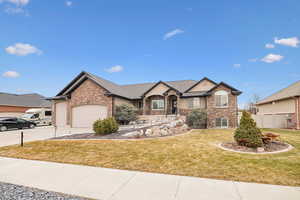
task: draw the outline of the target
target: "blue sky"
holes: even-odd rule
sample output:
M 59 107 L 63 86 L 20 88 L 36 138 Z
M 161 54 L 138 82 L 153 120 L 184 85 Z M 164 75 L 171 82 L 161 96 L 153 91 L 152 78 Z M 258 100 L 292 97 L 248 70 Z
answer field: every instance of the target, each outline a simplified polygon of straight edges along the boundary
M 33 0 L 0 0 L 0 92 L 21 93 L 35 92 L 48 96 L 54 95 L 82 70 L 93 73 L 120 84 L 147 82 L 163 80 L 181 80 L 190 79 L 199 80 L 205 76 L 218 82 L 223 81 L 243 91 L 239 99 L 240 104 L 245 103 L 254 93 L 264 97 L 300 79 L 300 50 L 299 46 L 300 32 L 300 0 L 254 0 L 250 1 L 238 0 L 212 0 L 208 1 L 190 0 L 153 0 L 149 1 L 137 0 Z

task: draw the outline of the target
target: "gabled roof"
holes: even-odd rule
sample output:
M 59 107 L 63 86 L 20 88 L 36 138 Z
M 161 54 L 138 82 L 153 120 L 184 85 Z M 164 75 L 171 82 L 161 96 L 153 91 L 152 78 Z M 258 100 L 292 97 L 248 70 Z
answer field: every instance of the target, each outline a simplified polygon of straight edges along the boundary
M 195 87 L 200 83 L 204 81 L 208 81 L 215 85 L 217 85 L 217 83 L 211 80 L 206 77 L 204 77 L 204 78 L 197 82 L 186 90 L 185 92 L 188 93 L 189 91 Z
M 279 100 L 284 99 L 290 98 L 293 97 L 300 96 L 300 81 L 298 81 L 281 90 L 273 94 L 258 102 L 257 105 L 262 104 L 263 104 Z
M 90 73 L 83 71 L 74 79 L 61 91 L 52 99 L 57 99 L 62 98 L 66 96 L 80 85 L 84 81 L 88 78 L 100 86 L 107 90 L 107 94 L 109 94 L 121 97 L 128 99 L 139 99 L 159 84 L 163 84 L 181 94 L 185 94 L 186 97 L 197 95 L 200 95 L 195 93 L 187 94 L 186 95 L 186 91 L 197 83 L 199 83 L 199 81 L 191 80 L 167 81 L 161 81 L 154 83 L 155 82 L 149 83 L 135 84 L 123 85 L 119 85 Z M 215 83 L 207 78 L 200 80 L 208 80 Z M 228 86 L 231 88 L 233 87 Z
M 45 99 L 46 98 L 38 94 L 32 93 L 34 94 L 23 94 L 23 95 L 4 93 L 0 93 L 0 105 L 3 106 L 12 106 L 27 107 L 31 108 L 32 107 L 38 107 L 36 108 L 43 107 L 51 107 L 51 102 Z
M 242 93 L 242 92 L 231 86 L 224 82 L 221 82 L 215 86 L 208 91 L 206 92 L 209 93 L 218 87 L 223 85 L 224 86 L 232 90 L 232 94 L 239 95 Z

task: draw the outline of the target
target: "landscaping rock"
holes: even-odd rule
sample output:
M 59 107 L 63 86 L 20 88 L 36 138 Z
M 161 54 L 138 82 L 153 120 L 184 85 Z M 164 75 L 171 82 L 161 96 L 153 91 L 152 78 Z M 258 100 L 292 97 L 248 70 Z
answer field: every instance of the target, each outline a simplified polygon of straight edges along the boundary
M 146 136 L 151 136 L 152 134 L 152 129 L 147 129 L 145 133 Z
M 130 132 L 123 135 L 123 136 L 128 137 L 135 137 L 141 135 L 141 132 L 139 131 L 132 131 L 134 132 Z
M 262 147 L 258 147 L 257 150 L 257 152 L 262 153 L 260 152 L 265 152 L 264 148 Z

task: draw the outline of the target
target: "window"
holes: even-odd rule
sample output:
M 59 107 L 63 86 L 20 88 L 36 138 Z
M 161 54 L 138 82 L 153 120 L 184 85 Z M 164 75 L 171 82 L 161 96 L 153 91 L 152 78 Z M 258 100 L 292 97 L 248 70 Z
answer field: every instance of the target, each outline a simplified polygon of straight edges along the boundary
M 219 128 L 228 128 L 228 119 L 224 118 L 217 118 L 216 121 L 216 127 Z
M 52 111 L 45 111 L 45 116 L 51 116 L 52 115 Z
M 205 98 L 202 98 L 197 97 L 193 98 L 190 98 L 188 101 L 188 107 L 189 109 L 193 109 L 206 108 L 206 105 Z
M 218 107 L 228 107 L 228 93 L 225 91 L 217 91 L 215 94 L 215 106 Z
M 162 99 L 158 100 L 152 100 L 152 110 L 163 110 L 164 108 L 164 100 Z

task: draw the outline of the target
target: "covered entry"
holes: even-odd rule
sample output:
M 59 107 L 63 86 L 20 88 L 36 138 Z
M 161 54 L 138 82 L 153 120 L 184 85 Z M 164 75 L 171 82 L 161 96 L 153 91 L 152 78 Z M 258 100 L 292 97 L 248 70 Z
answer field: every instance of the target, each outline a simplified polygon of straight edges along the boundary
M 80 106 L 72 108 L 72 127 L 79 128 L 92 128 L 94 122 L 99 119 L 103 119 L 107 117 L 107 108 L 106 106 L 96 105 L 82 105 L 84 106 Z

